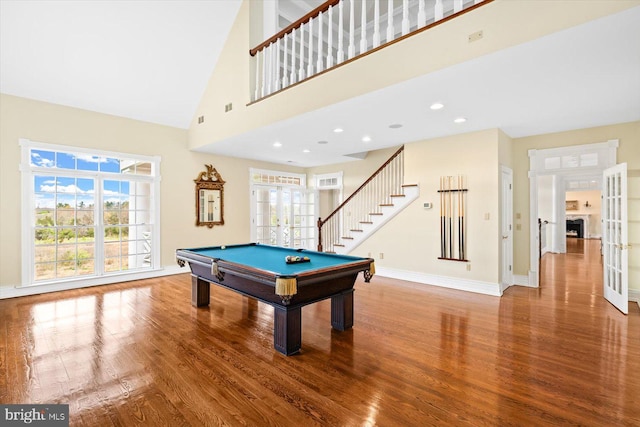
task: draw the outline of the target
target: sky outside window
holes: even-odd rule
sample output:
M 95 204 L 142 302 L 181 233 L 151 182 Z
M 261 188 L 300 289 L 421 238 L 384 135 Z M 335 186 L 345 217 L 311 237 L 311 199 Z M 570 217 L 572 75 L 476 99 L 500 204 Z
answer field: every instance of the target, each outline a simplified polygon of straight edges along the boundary
M 92 178 L 82 178 L 43 176 L 34 176 L 34 187 L 36 208 L 51 208 L 68 205 L 73 208 L 86 208 L 95 204 L 95 184 Z M 31 165 L 37 167 L 115 173 L 119 174 L 121 161 L 115 158 L 83 154 L 78 154 L 31 149 Z M 109 185 L 105 183 L 104 200 L 116 203 L 120 203 L 128 199 L 129 193 L 129 182 L 109 181 Z

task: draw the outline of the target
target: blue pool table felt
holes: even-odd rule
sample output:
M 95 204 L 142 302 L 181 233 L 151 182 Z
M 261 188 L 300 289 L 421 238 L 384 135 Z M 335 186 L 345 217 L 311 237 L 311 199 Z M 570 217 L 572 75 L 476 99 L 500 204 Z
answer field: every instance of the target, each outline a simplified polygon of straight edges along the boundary
M 305 250 L 299 251 L 293 248 L 285 248 L 266 245 L 228 245 L 223 250 L 221 246 L 215 247 L 188 249 L 190 251 L 205 256 L 248 266 L 282 275 L 295 275 L 308 271 L 321 269 L 361 261 L 361 258 L 344 255 L 330 254 Z M 309 257 L 311 262 L 286 264 L 285 256 L 292 256 Z

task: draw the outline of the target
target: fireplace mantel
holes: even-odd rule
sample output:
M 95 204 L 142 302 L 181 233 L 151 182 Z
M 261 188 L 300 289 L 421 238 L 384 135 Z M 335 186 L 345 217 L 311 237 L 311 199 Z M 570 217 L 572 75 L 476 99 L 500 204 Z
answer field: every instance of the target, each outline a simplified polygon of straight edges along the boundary
M 584 238 L 590 238 L 589 226 L 589 222 L 590 214 L 567 214 L 566 217 L 567 220 L 575 220 L 579 219 L 583 220 L 583 228 Z

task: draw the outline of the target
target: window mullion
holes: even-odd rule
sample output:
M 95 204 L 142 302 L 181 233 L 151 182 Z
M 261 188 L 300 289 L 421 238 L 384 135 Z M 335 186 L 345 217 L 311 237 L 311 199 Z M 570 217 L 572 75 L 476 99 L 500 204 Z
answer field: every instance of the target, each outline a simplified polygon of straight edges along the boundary
M 103 193 L 104 177 L 99 175 L 96 179 L 96 186 L 95 193 L 96 201 L 94 209 L 95 223 L 96 230 L 95 235 L 95 267 L 96 275 L 100 276 L 104 275 L 104 202 L 103 198 L 104 192 Z

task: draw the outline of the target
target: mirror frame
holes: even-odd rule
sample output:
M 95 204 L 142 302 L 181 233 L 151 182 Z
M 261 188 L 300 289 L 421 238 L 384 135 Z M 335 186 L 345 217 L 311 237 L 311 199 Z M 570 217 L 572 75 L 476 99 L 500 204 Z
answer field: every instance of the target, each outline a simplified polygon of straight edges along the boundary
M 211 228 L 216 225 L 224 225 L 224 184 L 225 182 L 215 168 L 211 165 L 205 165 L 206 171 L 201 172 L 196 179 L 194 179 L 195 184 L 196 214 L 196 226 L 204 226 Z M 203 196 L 210 195 L 210 199 L 208 204 L 201 203 L 205 198 L 199 196 L 203 191 Z M 214 194 L 219 191 L 219 198 Z M 215 212 L 219 210 L 219 215 Z

